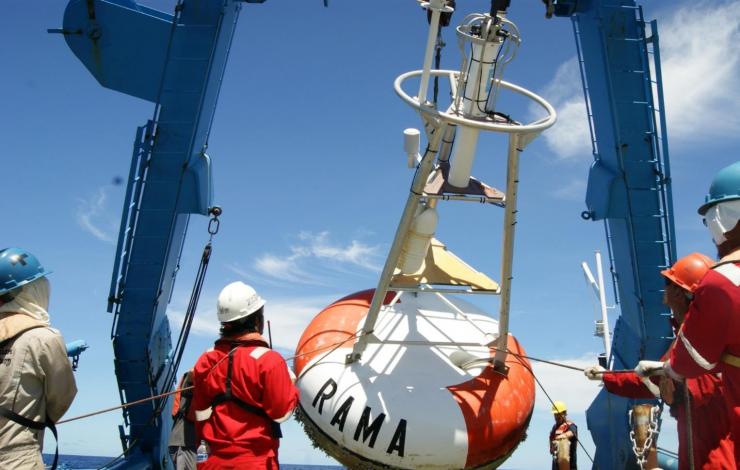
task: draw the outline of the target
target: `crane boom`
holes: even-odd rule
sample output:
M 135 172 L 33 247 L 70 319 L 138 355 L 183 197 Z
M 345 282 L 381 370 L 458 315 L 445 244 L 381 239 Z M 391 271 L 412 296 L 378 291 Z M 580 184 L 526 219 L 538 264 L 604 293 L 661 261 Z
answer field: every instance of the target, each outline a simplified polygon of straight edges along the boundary
M 122 218 L 107 310 L 114 314 L 112 333 L 116 373 L 122 404 L 170 391 L 174 378 L 171 335 L 166 312 L 176 277 L 181 252 L 191 214 L 207 215 L 212 205 L 210 159 L 206 153 L 209 134 L 232 39 L 242 4 L 241 0 L 226 0 L 191 3 L 179 0 L 172 16 L 138 4 L 133 0 L 70 0 L 65 11 L 63 29 L 55 31 L 63 33 L 70 48 L 102 86 L 156 103 L 154 117 L 137 131 Z M 124 424 L 119 428 L 125 457 L 115 468 L 168 468 L 167 441 L 170 428 L 169 413 L 161 413 L 164 403 L 152 402 L 123 410 Z M 261 3 L 265 0 L 244 0 L 250 3 Z
M 668 150 L 667 146 L 657 27 L 654 21 L 649 29 L 635 0 L 557 0 L 550 11 L 557 16 L 570 17 L 574 27 L 593 141 L 594 159 L 589 175 L 584 218 L 595 221 L 604 221 L 609 247 L 612 274 L 617 290 L 621 313 L 616 323 L 610 362 L 614 369 L 633 368 L 640 359 L 658 359 L 669 346 L 672 333 L 666 317 L 671 313 L 662 303 L 663 282 L 659 272 L 672 264 L 676 257 Z M 595 464 L 599 468 L 637 468 L 631 448 L 626 416 L 631 401 L 609 394 L 603 389 L 587 411 L 588 425 L 597 447 Z

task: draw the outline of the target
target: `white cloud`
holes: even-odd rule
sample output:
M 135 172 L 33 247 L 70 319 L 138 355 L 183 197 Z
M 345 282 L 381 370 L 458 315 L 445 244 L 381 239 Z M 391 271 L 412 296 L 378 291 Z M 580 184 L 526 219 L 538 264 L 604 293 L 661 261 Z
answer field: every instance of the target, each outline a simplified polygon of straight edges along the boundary
M 114 243 L 118 225 L 118 219 L 109 213 L 107 205 L 108 193 L 111 186 L 103 186 L 97 189 L 95 194 L 86 199 L 79 199 L 76 214 L 76 220 L 79 226 L 99 240 L 110 243 Z
M 583 201 L 586 190 L 586 181 L 583 177 L 579 179 L 575 179 L 568 183 L 561 185 L 560 187 L 553 191 L 553 195 L 556 199 L 571 201 Z
M 193 319 L 190 332 L 195 335 L 216 338 L 219 333 L 220 324 L 216 319 L 216 314 L 214 309 L 208 310 L 198 309 Z M 169 322 L 174 336 L 178 335 L 184 319 L 184 312 L 177 310 L 172 310 L 168 311 Z
M 573 57 L 559 66 L 552 81 L 545 88 L 540 94 L 555 107 L 558 117 L 556 124 L 543 134 L 546 143 L 562 160 L 589 158 L 592 154 L 589 126 L 577 59 Z
M 740 1 L 715 1 L 696 2 L 675 12 L 671 17 L 659 24 L 663 74 L 669 139 L 683 141 L 694 141 L 713 136 L 723 136 L 740 131 L 740 117 L 737 111 L 740 104 L 740 50 L 737 46 L 740 41 Z
M 380 270 L 379 259 L 379 247 L 367 245 L 357 240 L 352 240 L 346 245 L 337 244 L 330 240 L 329 232 L 325 231 L 317 234 L 309 232 L 302 232 L 297 236 L 299 243 L 290 247 L 290 254 L 281 256 L 270 253 L 265 253 L 255 259 L 254 269 L 259 273 L 274 279 L 316 285 L 326 284 L 317 271 L 328 269 L 332 271 L 346 272 L 346 268 L 360 268 L 365 271 L 376 272 Z M 237 266 L 231 266 L 231 270 L 238 273 L 247 274 Z
M 543 363 L 533 362 L 533 370 L 542 385 L 553 400 L 561 400 L 567 404 L 569 414 L 576 413 L 584 413 L 600 390 L 599 382 L 588 380 L 582 372 L 563 368 Z M 581 368 L 585 368 L 597 364 L 595 353 L 588 353 L 579 358 L 553 359 L 553 361 Z M 538 388 L 536 396 L 535 409 L 550 411 L 552 405 L 543 392 Z
M 266 311 L 266 320 L 270 320 L 271 324 L 273 343 L 275 347 L 283 348 L 294 351 L 304 330 L 315 316 L 332 302 L 345 295 L 327 295 L 323 296 L 283 299 L 267 299 Z
M 273 347 L 294 351 L 303 332 L 313 318 L 323 309 L 342 295 L 325 295 L 325 296 L 290 298 L 267 298 L 267 303 L 265 309 L 265 319 L 270 321 L 273 343 Z M 216 339 L 219 333 L 220 324 L 217 320 L 215 309 L 211 308 L 199 308 L 196 313 L 191 328 L 192 335 Z M 172 308 L 167 312 L 174 337 L 179 333 L 184 317 L 184 311 Z M 208 298 L 200 300 L 200 305 L 215 305 L 215 298 Z M 264 334 L 267 338 L 268 333 L 266 326 Z
M 263 254 L 255 260 L 255 269 L 259 272 L 275 279 L 310 284 L 318 284 L 312 278 L 299 267 L 299 259 L 304 257 L 294 254 L 283 258 L 269 254 Z
M 695 143 L 708 137 L 733 135 L 740 131 L 740 116 L 737 112 L 740 102 L 740 48 L 735 47 L 740 41 L 740 0 L 728 1 L 706 1 L 693 3 L 671 12 L 659 21 L 663 80 L 670 142 Z M 540 94 L 551 102 L 558 113 L 558 122 L 543 135 L 548 146 L 563 160 L 590 158 L 591 149 L 589 128 L 577 60 L 573 57 L 560 65 L 552 80 Z

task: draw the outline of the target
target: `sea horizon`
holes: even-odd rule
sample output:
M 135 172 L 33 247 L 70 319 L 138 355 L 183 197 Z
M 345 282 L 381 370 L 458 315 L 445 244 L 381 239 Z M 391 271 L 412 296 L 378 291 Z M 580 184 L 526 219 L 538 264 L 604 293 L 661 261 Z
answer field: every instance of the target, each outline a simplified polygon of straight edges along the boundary
M 58 470 L 95 470 L 111 464 L 116 457 L 114 456 L 93 456 L 65 454 L 59 454 Z M 280 468 L 286 470 L 343 470 L 347 468 L 340 465 L 319 465 L 307 464 L 281 463 Z M 53 460 L 53 454 L 43 454 L 43 459 L 48 469 Z
M 66 454 L 59 454 L 58 470 L 94 470 L 112 464 L 116 457 L 114 456 L 94 456 Z M 281 463 L 279 468 L 287 470 L 342 470 L 346 468 L 339 465 L 317 465 L 301 464 Z M 45 464 L 49 469 L 53 459 L 53 454 L 43 454 L 43 459 Z

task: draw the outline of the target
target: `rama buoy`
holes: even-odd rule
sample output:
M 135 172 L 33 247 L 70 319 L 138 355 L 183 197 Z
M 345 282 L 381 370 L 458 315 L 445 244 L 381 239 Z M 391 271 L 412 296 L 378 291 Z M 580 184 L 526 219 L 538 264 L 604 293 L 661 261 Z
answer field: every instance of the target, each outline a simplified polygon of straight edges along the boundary
M 307 326 L 297 346 L 294 367 L 300 392 L 298 418 L 314 443 L 348 468 L 455 469 L 496 468 L 508 458 L 523 439 L 533 411 L 535 394 L 534 378 L 523 347 L 509 331 L 509 311 L 513 268 L 520 153 L 537 135 L 555 122 L 555 111 L 544 99 L 525 89 L 501 80 L 501 71 L 514 56 L 521 39 L 515 25 L 505 17 L 505 11 L 468 15 L 456 31 L 467 51 L 459 71 L 431 69 L 441 17 L 454 11 L 444 0 L 420 2 L 431 13 L 423 69 L 399 75 L 393 87 L 401 99 L 421 115 L 428 143 L 420 154 L 421 131 L 405 129 L 403 149 L 410 167 L 416 167 L 411 188 L 376 288 L 351 294 L 327 306 Z M 504 210 L 503 239 L 500 255 L 500 283 L 456 256 L 435 234 L 441 221 L 438 205 L 475 201 L 479 206 Z M 506 188 L 498 190 L 471 175 L 480 132 L 507 133 Z M 527 97 L 546 112 L 543 117 L 526 125 L 496 110 L 496 97 L 502 92 L 513 92 Z M 444 107 L 427 97 L 430 81 L 440 79 L 450 83 L 450 103 Z M 498 319 L 460 296 L 499 296 Z M 404 88 L 411 77 L 419 81 L 418 93 L 412 95 Z M 480 253 L 491 253 L 490 243 L 481 245 Z
M 340 299 L 320 312 L 305 331 L 296 350 L 295 371 L 300 378 L 300 418 L 313 441 L 338 461 L 350 468 L 476 468 L 503 462 L 523 438 L 533 409 L 534 383 L 527 361 L 510 355 L 506 362 L 508 375 L 496 372 L 491 364 L 493 353 L 486 345 L 498 332 L 497 322 L 483 311 L 458 298 L 443 298 L 433 293 L 415 295 L 389 296 L 375 327 L 376 340 L 369 343 L 360 360 L 347 364 L 346 356 L 351 353 L 354 342 L 350 340 L 333 350 L 334 345 L 351 338 L 362 326 L 374 291 L 363 291 Z M 509 334 L 508 347 L 518 354 L 526 354 L 515 338 Z

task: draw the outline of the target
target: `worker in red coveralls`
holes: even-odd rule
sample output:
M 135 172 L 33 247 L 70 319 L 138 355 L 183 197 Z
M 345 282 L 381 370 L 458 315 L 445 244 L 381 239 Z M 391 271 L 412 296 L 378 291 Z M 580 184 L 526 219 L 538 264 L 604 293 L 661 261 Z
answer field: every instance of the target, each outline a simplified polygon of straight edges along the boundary
M 662 364 L 651 361 L 641 361 L 636 370 L 643 375 L 665 374 L 677 380 L 718 372 L 722 374 L 727 411 L 731 424 L 731 433 L 734 444 L 735 461 L 740 463 L 740 445 L 736 442 L 740 436 L 740 161 L 721 170 L 714 178 L 705 203 L 699 209 L 717 247 L 720 260 L 706 275 L 697 288 L 669 360 Z M 701 417 L 707 420 L 717 420 L 717 415 Z
M 214 348 L 204 353 L 198 360 L 193 371 L 195 389 L 193 402 L 196 412 L 196 434 L 199 445 L 197 455 L 198 469 L 231 469 L 278 470 L 279 424 L 290 417 L 298 401 L 298 392 L 286 363 L 279 353 L 272 351 L 262 335 L 264 324 L 264 301 L 251 287 L 239 281 L 226 286 L 219 295 L 217 313 L 221 326 L 221 337 L 216 342 Z
M 732 441 L 730 435 L 730 423 L 726 412 L 721 378 L 716 374 L 708 374 L 682 382 L 666 377 L 641 377 L 634 373 L 614 373 L 594 365 L 583 372 L 591 380 L 602 380 L 607 390 L 616 395 L 635 399 L 660 398 L 670 407 L 670 413 L 677 421 L 679 461 L 679 470 L 690 470 L 688 423 L 685 392 L 688 387 L 693 438 L 691 442 L 694 459 L 694 468 L 706 470 L 735 469 Z M 677 333 L 693 298 L 693 294 L 702 279 L 715 263 L 710 258 L 698 253 L 693 253 L 680 259 L 671 267 L 660 273 L 667 278 L 663 301 L 673 312 L 672 323 Z M 656 456 L 654 452 L 648 456 L 648 462 L 657 467 Z M 662 359 L 664 360 L 669 356 L 672 345 Z

